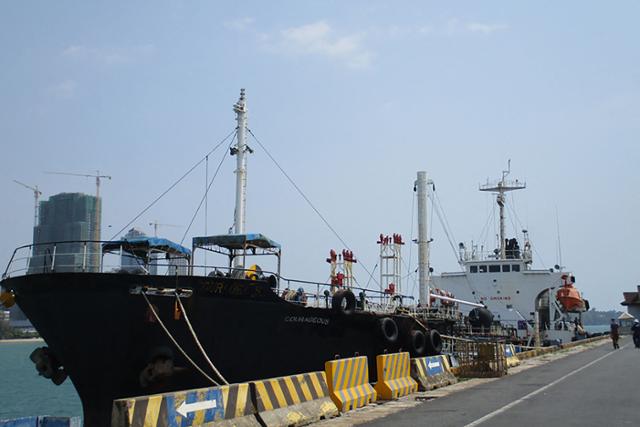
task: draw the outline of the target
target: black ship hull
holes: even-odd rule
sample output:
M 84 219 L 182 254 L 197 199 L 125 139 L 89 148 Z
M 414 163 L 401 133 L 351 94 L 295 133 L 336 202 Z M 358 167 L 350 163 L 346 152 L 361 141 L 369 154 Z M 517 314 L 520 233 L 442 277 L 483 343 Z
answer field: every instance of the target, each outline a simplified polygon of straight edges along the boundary
M 268 282 L 220 277 L 174 276 L 158 276 L 100 273 L 48 273 L 4 279 L 2 286 L 15 294 L 16 300 L 68 374 L 81 398 L 86 426 L 109 426 L 113 399 L 170 391 L 212 386 L 211 382 L 191 365 L 176 347 L 154 317 L 149 305 L 136 289 L 190 290 L 191 295 L 181 299 L 196 336 L 216 367 L 229 383 L 321 370 L 328 359 L 358 355 L 368 355 L 370 380 L 376 381 L 375 355 L 411 349 L 412 330 L 421 330 L 429 337 L 428 330 L 412 317 L 404 315 L 385 315 L 362 311 L 345 312 L 339 308 L 304 307 L 279 298 Z M 147 291 L 148 299 L 171 334 L 190 358 L 212 378 L 217 378 L 199 349 L 182 313 L 177 312 L 176 297 L 170 290 L 164 297 Z M 149 367 L 158 356 L 172 359 L 172 371 L 154 378 L 148 377 Z M 398 326 L 398 338 L 391 341 L 381 328 L 383 317 L 391 317 Z

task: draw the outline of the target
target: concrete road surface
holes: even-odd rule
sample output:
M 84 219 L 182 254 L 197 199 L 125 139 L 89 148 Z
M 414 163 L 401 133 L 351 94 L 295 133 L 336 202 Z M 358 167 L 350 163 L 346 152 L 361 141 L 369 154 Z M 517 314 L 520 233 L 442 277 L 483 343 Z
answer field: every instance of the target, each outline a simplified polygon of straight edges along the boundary
M 363 425 L 372 426 L 464 426 L 468 427 L 479 426 L 513 427 L 528 426 L 640 426 L 640 350 L 634 347 L 630 337 L 624 337 L 620 342 L 621 349 L 614 350 L 609 343 L 511 375 L 497 381 L 488 382 L 447 396 L 441 397 Z

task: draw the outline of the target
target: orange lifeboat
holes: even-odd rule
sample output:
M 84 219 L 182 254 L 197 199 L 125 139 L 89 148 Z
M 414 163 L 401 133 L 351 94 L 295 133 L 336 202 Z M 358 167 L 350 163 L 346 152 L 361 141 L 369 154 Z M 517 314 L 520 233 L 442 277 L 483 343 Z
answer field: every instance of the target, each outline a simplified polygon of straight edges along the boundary
M 565 274 L 561 276 L 564 285 L 556 292 L 556 297 L 566 311 L 571 312 L 581 312 L 586 311 L 586 305 L 585 300 L 581 297 L 580 293 L 574 285 L 575 279 L 573 276 L 569 276 Z

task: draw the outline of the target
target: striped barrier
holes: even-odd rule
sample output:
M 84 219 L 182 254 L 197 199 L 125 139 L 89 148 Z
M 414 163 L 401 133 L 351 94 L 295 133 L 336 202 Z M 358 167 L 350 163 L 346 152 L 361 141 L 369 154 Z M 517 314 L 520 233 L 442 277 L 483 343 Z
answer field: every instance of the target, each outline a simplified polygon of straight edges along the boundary
M 520 364 L 520 360 L 517 355 L 513 344 L 504 344 L 504 350 L 508 369 L 509 368 L 514 367 L 519 365 Z
M 33 417 L 25 417 L 10 419 L 6 419 L 0 420 L 0 427 L 81 427 L 82 423 L 80 417 L 62 417 L 40 416 L 35 416 Z
M 327 382 L 331 398 L 337 407 L 342 412 L 346 412 L 369 404 L 376 401 L 376 392 L 369 383 L 368 364 L 367 356 L 361 356 L 350 358 L 333 360 L 325 363 L 325 369 Z
M 456 383 L 457 380 L 451 371 L 451 367 L 446 356 L 431 356 L 411 359 L 411 377 L 417 382 L 419 391 L 426 391 Z
M 266 426 L 296 426 L 308 424 L 323 419 L 332 418 L 339 415 L 338 409 L 329 396 L 329 390 L 327 385 L 325 373 L 322 371 L 258 381 L 250 383 L 255 392 L 258 415 Z
M 376 358 L 378 383 L 376 383 L 375 390 L 382 400 L 393 400 L 417 391 L 418 385 L 414 379 L 410 376 L 410 357 L 408 352 L 378 355 Z
M 111 427 L 176 427 L 199 426 L 261 426 L 255 416 L 255 409 L 251 399 L 249 383 L 243 383 L 210 388 L 161 394 L 133 398 L 114 400 Z

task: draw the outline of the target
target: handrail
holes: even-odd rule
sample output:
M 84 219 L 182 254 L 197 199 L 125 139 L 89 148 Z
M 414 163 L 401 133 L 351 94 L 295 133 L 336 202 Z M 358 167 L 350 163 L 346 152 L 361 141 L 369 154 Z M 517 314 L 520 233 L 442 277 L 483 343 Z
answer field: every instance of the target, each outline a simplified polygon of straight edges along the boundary
M 110 251 L 106 252 L 102 251 L 102 244 L 113 242 L 113 240 L 106 241 L 98 240 L 65 240 L 61 241 L 41 242 L 19 246 L 14 250 L 2 276 L 3 280 L 12 273 L 22 272 L 27 274 L 41 268 L 43 273 L 73 269 L 83 272 L 94 268 L 103 273 L 107 266 L 104 259 L 104 255 L 118 256 L 118 252 Z M 173 264 L 169 262 L 164 263 L 156 258 L 153 265 L 160 267 L 176 268 L 176 275 L 182 267 L 189 269 L 187 274 L 197 276 L 195 270 L 204 269 L 212 272 L 217 271 L 223 272 L 227 277 L 232 276 L 236 272 L 243 272 L 242 276 L 247 272 L 255 273 L 253 269 L 225 266 L 188 264 L 184 266 Z M 265 276 L 271 275 L 277 278 L 277 292 L 280 293 L 282 286 L 281 281 L 286 282 L 288 288 L 292 288 L 292 284 L 312 285 L 317 288 L 315 293 L 305 291 L 306 295 L 320 301 L 326 296 L 320 292 L 320 288 L 344 288 L 324 282 L 288 278 L 274 272 L 263 270 L 259 274 Z M 382 300 L 388 297 L 390 301 L 398 300 L 401 306 L 403 300 L 415 300 L 415 296 L 399 294 L 388 294 L 383 291 L 356 286 L 352 286 L 347 289 L 363 292 L 369 299 Z M 72 252 L 66 253 L 57 246 L 66 244 L 83 244 L 79 252 Z M 82 257 L 68 262 L 66 258 L 61 258 L 70 255 L 78 255 Z M 39 252 L 35 256 L 37 247 L 47 247 L 46 253 Z M 29 249 L 29 256 L 18 256 L 18 251 L 24 251 Z M 88 248 L 93 245 L 101 245 L 95 252 Z M 91 260 L 93 256 L 101 257 L 95 265 Z M 113 269 L 113 273 L 120 272 L 125 267 L 120 264 L 118 270 Z M 25 266 L 15 264 L 17 260 L 25 261 Z M 51 263 L 47 263 L 47 256 L 51 257 Z M 139 257 L 133 256 L 131 257 L 139 260 Z M 184 259 L 178 257 L 174 259 Z

